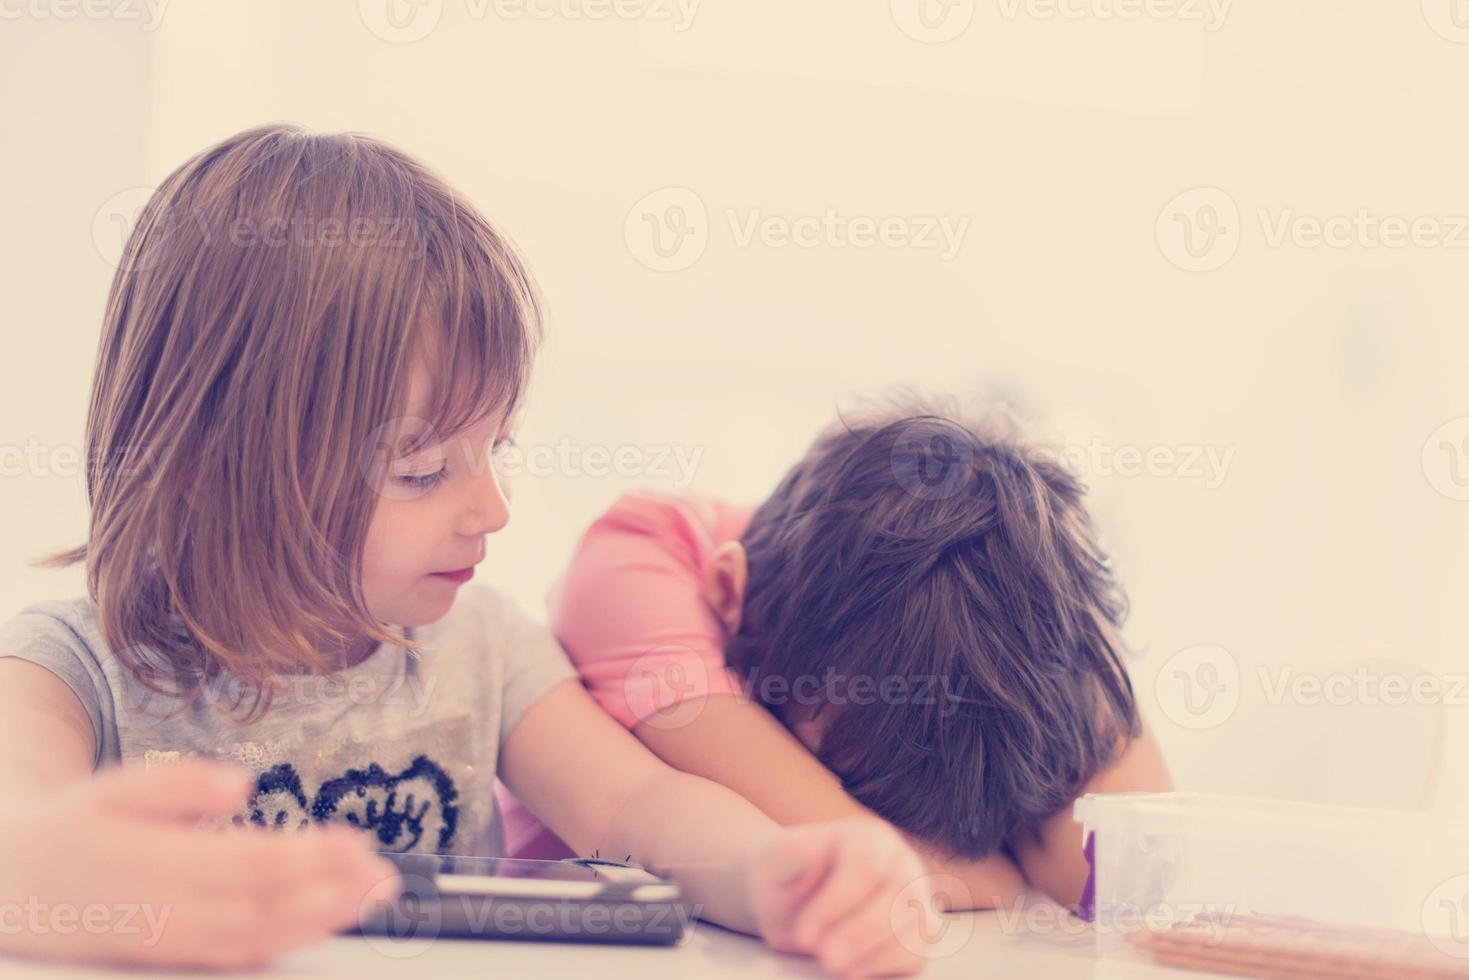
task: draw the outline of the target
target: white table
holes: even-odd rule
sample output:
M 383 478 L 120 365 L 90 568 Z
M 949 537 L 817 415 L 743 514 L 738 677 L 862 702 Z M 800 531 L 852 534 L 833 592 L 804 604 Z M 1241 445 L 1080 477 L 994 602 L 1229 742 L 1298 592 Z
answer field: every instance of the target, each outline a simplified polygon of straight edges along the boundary
M 416 977 L 532 977 L 538 980 L 592 977 L 819 977 L 824 975 L 812 961 L 772 953 L 759 941 L 699 922 L 685 942 L 677 948 L 663 948 L 446 940 L 393 948 L 391 941 L 356 937 L 335 938 L 291 956 L 264 973 L 227 976 L 287 978 L 348 977 L 358 980 Z M 1140 961 L 1096 957 L 1094 935 L 1077 921 L 1062 919 L 1059 908 L 1033 901 L 1024 915 L 1001 912 L 966 913 L 947 917 L 945 935 L 939 940 L 946 954 L 932 960 L 923 977 L 979 979 L 984 978 L 1035 977 L 1062 980 L 1077 978 L 1177 980 L 1214 975 L 1162 968 Z M 68 968 L 0 958 L 0 976 L 8 980 L 78 980 L 85 978 L 140 979 L 137 972 Z

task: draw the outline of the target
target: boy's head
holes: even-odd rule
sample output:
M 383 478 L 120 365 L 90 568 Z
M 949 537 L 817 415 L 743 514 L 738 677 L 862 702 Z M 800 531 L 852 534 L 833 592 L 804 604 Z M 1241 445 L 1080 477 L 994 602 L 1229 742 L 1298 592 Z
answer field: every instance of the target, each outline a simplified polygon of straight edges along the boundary
M 905 408 L 842 424 L 822 436 L 755 513 L 738 547 L 723 549 L 711 566 L 709 596 L 731 630 L 726 652 L 731 665 L 749 672 L 756 694 L 807 742 L 858 800 L 905 831 L 959 855 L 980 857 L 1064 807 L 1083 784 L 1109 762 L 1138 723 L 1131 687 L 1121 661 L 1118 631 L 1126 605 L 1084 511 L 1082 484 L 1057 462 L 991 424 L 976 425 L 922 408 Z

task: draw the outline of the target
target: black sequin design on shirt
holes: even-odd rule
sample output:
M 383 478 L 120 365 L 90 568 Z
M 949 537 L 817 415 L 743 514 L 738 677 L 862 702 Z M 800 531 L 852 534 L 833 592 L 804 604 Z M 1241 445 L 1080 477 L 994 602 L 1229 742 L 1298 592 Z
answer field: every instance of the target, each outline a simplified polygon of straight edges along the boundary
M 246 821 L 256 826 L 274 829 L 301 829 L 310 823 L 308 804 L 299 775 L 291 764 L 279 764 L 259 775 L 256 786 L 248 805 L 248 817 L 236 816 L 233 822 L 242 826 Z
M 433 830 L 437 822 L 437 839 L 432 845 L 438 853 L 445 853 L 453 841 L 457 820 L 457 791 L 452 780 L 442 768 L 421 754 L 402 772 L 391 776 L 374 762 L 365 770 L 350 769 L 342 776 L 323 783 L 312 805 L 311 815 L 320 822 L 337 817 L 354 826 L 373 831 L 384 849 L 401 852 L 413 851 L 425 833 Z
M 389 774 L 376 762 L 363 769 L 349 769 L 341 776 L 323 782 L 309 804 L 299 774 L 290 763 L 281 763 L 260 774 L 244 814 L 233 816 L 234 825 L 248 824 L 273 829 L 300 829 L 313 821 L 323 823 L 334 819 L 373 833 L 381 850 L 413 852 L 428 833 L 428 845 L 439 853 L 447 853 L 454 840 L 458 817 L 457 790 L 451 777 L 427 756 L 419 755 L 401 773 Z

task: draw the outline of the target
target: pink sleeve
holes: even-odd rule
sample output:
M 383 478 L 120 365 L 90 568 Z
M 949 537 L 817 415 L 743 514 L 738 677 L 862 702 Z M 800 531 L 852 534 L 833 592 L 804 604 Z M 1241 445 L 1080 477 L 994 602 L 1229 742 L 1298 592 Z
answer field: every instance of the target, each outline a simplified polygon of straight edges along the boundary
M 693 698 L 741 692 L 740 680 L 725 667 L 723 627 L 710 610 L 702 595 L 702 569 L 718 531 L 719 509 L 678 498 L 639 492 L 624 496 L 584 534 L 564 575 L 550 593 L 549 626 L 572 660 L 590 693 L 612 717 L 629 729 L 657 712 Z

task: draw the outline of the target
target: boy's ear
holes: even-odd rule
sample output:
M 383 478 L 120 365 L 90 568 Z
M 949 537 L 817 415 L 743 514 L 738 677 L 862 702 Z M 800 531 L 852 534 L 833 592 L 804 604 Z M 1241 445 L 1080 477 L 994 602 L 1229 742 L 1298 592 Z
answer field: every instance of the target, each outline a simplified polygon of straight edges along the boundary
M 745 550 L 739 540 L 732 540 L 720 545 L 705 564 L 704 571 L 703 594 L 711 609 L 722 622 L 730 635 L 738 632 L 740 623 L 747 577 L 747 563 Z

